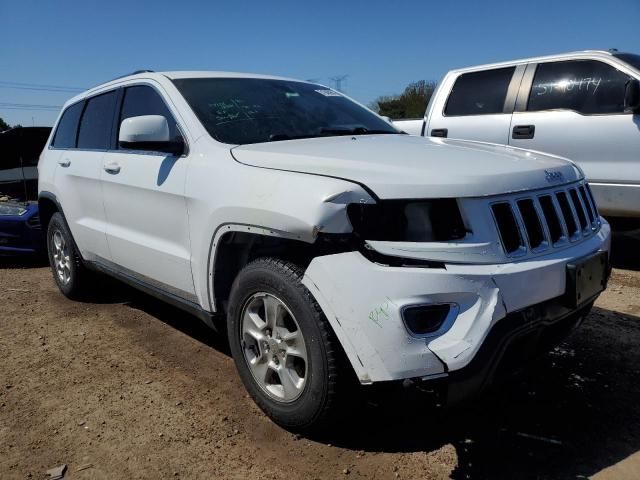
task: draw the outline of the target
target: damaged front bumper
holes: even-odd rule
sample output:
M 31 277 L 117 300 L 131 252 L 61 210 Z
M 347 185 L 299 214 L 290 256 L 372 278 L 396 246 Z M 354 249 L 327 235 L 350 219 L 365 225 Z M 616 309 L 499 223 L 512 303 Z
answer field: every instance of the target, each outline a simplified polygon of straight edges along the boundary
M 517 320 L 522 312 L 540 312 L 538 316 L 527 313 L 530 324 L 550 324 L 584 310 L 585 301 L 578 307 L 563 307 L 563 311 L 531 308 L 558 302 L 565 295 L 568 263 L 596 252 L 608 252 L 610 248 L 610 229 L 606 221 L 596 235 L 575 246 L 541 257 L 503 264 L 445 264 L 445 268 L 394 267 L 373 263 L 357 251 L 316 257 L 307 268 L 303 281 L 319 303 L 343 347 L 359 379 L 363 384 L 412 378 L 434 379 L 458 375 L 466 368 L 478 364 L 483 367 L 492 363 L 480 353 L 488 348 L 490 338 L 506 340 L 510 335 L 501 332 L 517 331 Z M 403 323 L 402 312 L 408 306 L 454 304 L 457 316 L 436 336 L 425 338 L 412 335 Z M 474 366 L 469 372 L 485 370 Z M 479 378 L 480 373 L 470 377 Z

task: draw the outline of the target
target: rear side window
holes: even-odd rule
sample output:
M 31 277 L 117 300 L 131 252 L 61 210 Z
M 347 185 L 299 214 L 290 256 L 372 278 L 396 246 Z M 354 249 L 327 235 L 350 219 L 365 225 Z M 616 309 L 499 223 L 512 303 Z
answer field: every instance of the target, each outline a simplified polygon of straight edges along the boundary
M 595 60 L 570 61 L 543 63 L 538 65 L 529 97 L 527 111 L 534 111 L 560 109 L 571 110 L 584 114 L 612 114 L 624 112 L 624 100 L 626 84 L 630 77 L 609 65 Z
M 115 90 L 108 93 L 96 96 L 89 99 L 81 119 L 77 145 L 81 149 L 95 149 L 104 150 L 110 148 L 113 118 L 117 95 Z
M 83 110 L 84 102 L 79 102 L 67 108 L 64 112 L 58 124 L 52 145 L 57 148 L 75 148 L 76 146 L 77 133 L 79 120 Z
M 170 138 L 174 139 L 180 135 L 173 117 L 161 96 L 151 87 L 147 86 L 134 86 L 126 88 L 125 92 L 118 125 L 118 129 L 122 121 L 131 117 L 146 115 L 160 115 L 166 118 L 169 126 Z
M 456 80 L 446 105 L 444 112 L 446 116 L 461 116 L 495 114 L 503 113 L 504 105 L 507 93 L 515 67 L 504 68 L 463 74 Z

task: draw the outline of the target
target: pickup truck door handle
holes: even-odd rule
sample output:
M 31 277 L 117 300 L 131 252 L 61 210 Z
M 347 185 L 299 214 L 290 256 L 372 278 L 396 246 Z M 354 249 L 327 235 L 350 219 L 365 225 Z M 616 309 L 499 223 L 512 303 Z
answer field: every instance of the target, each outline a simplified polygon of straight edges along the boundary
M 513 127 L 512 138 L 515 139 L 530 139 L 534 138 L 535 130 L 535 125 L 520 125 Z
M 65 168 L 70 166 L 71 162 L 70 159 L 66 158 L 65 159 L 61 159 L 57 161 L 60 166 Z
M 114 162 L 112 162 L 104 165 L 104 169 L 107 173 L 114 174 L 118 174 L 120 171 L 120 165 Z
M 442 129 L 432 129 L 430 133 L 431 138 L 432 137 L 447 138 L 448 134 L 448 129 L 444 128 Z

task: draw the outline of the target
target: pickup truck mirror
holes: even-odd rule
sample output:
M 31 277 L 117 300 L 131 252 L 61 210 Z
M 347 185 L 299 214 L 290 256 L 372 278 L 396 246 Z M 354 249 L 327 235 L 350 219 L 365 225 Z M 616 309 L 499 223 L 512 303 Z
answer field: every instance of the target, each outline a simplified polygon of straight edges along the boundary
M 181 139 L 175 140 L 171 140 L 167 119 L 161 115 L 146 115 L 127 118 L 121 122 L 118 140 L 119 144 L 122 148 L 137 150 L 156 151 L 168 153 L 178 156 L 184 153 L 184 143 Z
M 624 103 L 625 111 L 630 111 L 636 114 L 640 109 L 640 81 L 637 79 L 630 79 L 626 84 Z

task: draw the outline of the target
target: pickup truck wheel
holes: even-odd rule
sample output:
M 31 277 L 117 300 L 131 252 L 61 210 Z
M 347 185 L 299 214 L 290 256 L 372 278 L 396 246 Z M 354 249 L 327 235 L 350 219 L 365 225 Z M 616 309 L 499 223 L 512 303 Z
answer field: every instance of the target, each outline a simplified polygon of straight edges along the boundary
M 88 278 L 90 272 L 83 265 L 80 256 L 76 250 L 71 234 L 61 213 L 57 212 L 52 216 L 47 229 L 47 246 L 49 261 L 55 282 L 62 293 L 67 297 L 73 299 L 78 299 L 84 297 L 86 293 L 86 286 Z
M 340 348 L 331 328 L 314 298 L 301 282 L 303 271 L 294 264 L 277 259 L 263 258 L 250 263 L 239 273 L 232 286 L 227 319 L 230 348 L 241 378 L 250 395 L 262 410 L 278 424 L 291 430 L 303 431 L 316 430 L 338 411 L 338 392 L 348 371 L 338 367 Z

